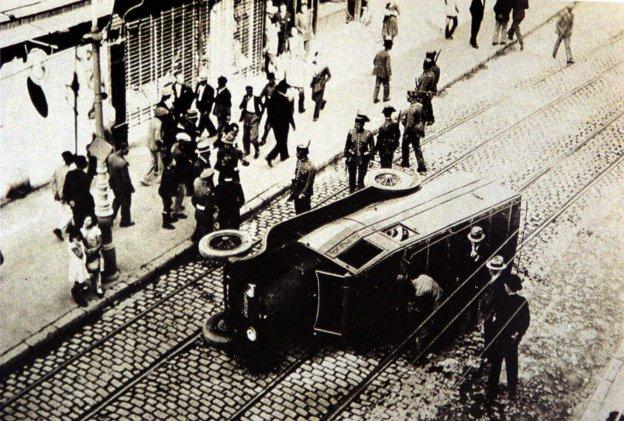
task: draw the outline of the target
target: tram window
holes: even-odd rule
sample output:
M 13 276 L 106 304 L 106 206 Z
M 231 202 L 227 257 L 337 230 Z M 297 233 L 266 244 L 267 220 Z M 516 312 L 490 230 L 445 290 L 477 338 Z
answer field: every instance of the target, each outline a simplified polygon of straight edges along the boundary
M 339 254 L 337 258 L 347 264 L 357 269 L 359 269 L 383 251 L 382 249 L 365 240 L 361 240 L 345 251 Z
M 505 208 L 498 211 L 492 215 L 492 219 L 491 232 L 492 239 L 491 248 L 493 252 L 506 242 L 508 235 L 509 222 L 510 212 L 510 208 Z M 496 254 L 501 254 L 505 257 L 507 257 L 506 254 L 507 247 L 505 246 Z
M 449 237 L 438 239 L 433 239 L 429 248 L 428 268 L 427 273 L 446 291 L 448 291 L 450 285 L 448 281 L 449 271 Z

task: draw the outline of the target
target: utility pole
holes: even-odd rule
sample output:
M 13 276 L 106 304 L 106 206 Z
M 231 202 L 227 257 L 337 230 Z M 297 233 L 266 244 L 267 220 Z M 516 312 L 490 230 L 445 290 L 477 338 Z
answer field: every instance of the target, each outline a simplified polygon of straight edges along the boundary
M 101 84 L 100 57 L 100 47 L 103 37 L 98 28 L 97 20 L 98 16 L 95 10 L 95 0 L 92 6 L 94 10 L 91 32 L 83 37 L 91 43 L 92 47 L 94 102 L 96 137 L 89 147 L 89 153 L 97 159 L 96 192 L 94 199 L 95 203 L 95 213 L 98 219 L 100 229 L 102 233 L 102 253 L 104 264 L 103 281 L 110 282 L 116 280 L 119 276 L 116 260 L 116 254 L 112 236 L 112 211 L 109 182 L 106 161 L 113 148 L 104 138 L 103 114 Z

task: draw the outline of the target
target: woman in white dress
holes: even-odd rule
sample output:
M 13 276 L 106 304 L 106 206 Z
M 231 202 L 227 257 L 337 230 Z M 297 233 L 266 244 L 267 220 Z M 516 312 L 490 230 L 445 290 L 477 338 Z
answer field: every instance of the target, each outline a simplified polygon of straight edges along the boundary
M 88 289 L 87 282 L 90 278 L 86 266 L 86 254 L 85 247 L 82 240 L 82 235 L 78 232 L 70 232 L 67 245 L 68 249 L 69 264 L 68 265 L 68 273 L 69 281 L 72 286 L 71 292 L 73 297 L 77 304 L 82 305 L 86 304 L 85 299 L 85 294 Z

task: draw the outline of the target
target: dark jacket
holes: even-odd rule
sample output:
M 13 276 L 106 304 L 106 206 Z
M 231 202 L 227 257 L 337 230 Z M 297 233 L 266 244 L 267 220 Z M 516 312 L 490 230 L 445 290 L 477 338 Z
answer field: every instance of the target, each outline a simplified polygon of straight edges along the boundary
M 178 132 L 177 123 L 177 118 L 172 110 L 166 105 L 164 101 L 160 101 L 156 106 L 166 109 L 168 113 L 160 117 L 162 123 L 161 130 L 163 145 L 164 152 L 169 155 L 171 148 L 176 140 L 176 136 Z
M 371 132 L 365 129 L 361 133 L 352 128 L 348 134 L 344 150 L 345 156 L 348 162 L 355 160 L 358 164 L 362 162 L 363 159 L 372 157 L 375 149 L 374 138 Z
M 215 99 L 215 92 L 212 86 L 205 82 L 197 83 L 194 94 L 196 98 L 196 106 L 197 110 L 201 113 L 210 113 Z M 203 91 L 201 97 L 199 97 L 199 90 L 200 86 L 205 86 Z
M 385 121 L 379 129 L 377 137 L 377 142 L 375 146 L 375 151 L 381 155 L 392 154 L 397 149 L 399 145 L 400 133 L 399 124 L 394 121 Z
M 472 13 L 483 13 L 485 6 L 485 0 L 472 0 L 469 10 Z
M 214 103 L 213 114 L 216 116 L 223 116 L 230 115 L 231 111 L 231 93 L 227 87 L 222 90 L 223 91 L 218 92 L 218 88 L 215 98 Z
M 373 62 L 374 68 L 372 74 L 378 77 L 386 79 L 390 78 L 392 73 L 391 66 L 391 61 L 389 52 L 385 48 L 377 53 L 375 57 Z
M 253 113 L 258 117 L 262 116 L 263 109 L 263 105 L 261 100 L 258 96 L 253 96 Z M 239 121 L 245 121 L 245 110 L 247 103 L 252 97 L 245 95 L 240 103 L 239 108 L 241 111 L 241 115 Z
M 511 0 L 497 0 L 495 4 L 493 9 L 495 13 L 497 21 L 503 23 L 509 21 L 510 14 L 512 9 L 512 4 Z
M 517 10 L 521 10 L 528 9 L 529 7 L 529 1 L 527 0 L 511 0 L 512 5 L 512 9 Z
M 316 169 L 312 163 L 308 160 L 303 161 L 298 159 L 295 172 L 295 175 L 292 181 L 291 188 L 290 197 L 294 199 L 302 195 L 309 199 L 312 196 L 315 177 L 316 173 Z
M 491 343 L 488 352 L 499 352 L 511 346 L 517 347 L 528 328 L 530 324 L 530 315 L 529 304 L 525 298 L 516 294 L 512 294 L 505 296 L 498 300 L 493 315 L 486 320 L 484 327 L 484 337 L 486 346 Z
M 268 121 L 273 127 L 291 124 L 294 128 L 295 125 L 293 115 L 293 108 L 289 98 L 282 93 L 276 91 L 272 96 L 267 105 Z
M 326 84 L 332 77 L 331 73 L 328 67 L 324 67 L 320 73 L 314 75 L 312 79 L 311 86 L 313 93 L 313 95 L 319 92 L 324 91 Z
M 161 182 L 159 186 L 158 192 L 161 197 L 172 197 L 176 195 L 178 189 L 177 170 L 178 172 L 177 165 L 174 161 L 168 165 L 164 167 L 162 175 Z
M 117 153 L 112 153 L 107 159 L 107 164 L 109 176 L 109 184 L 116 196 L 127 195 L 132 194 L 135 190 L 132 184 L 128 168 L 129 164 L 124 157 Z
M 260 97 L 263 101 L 263 105 L 266 106 L 266 105 L 272 96 L 275 90 L 276 90 L 277 84 L 274 82 L 268 82 L 264 87 L 260 95 Z
M 68 203 L 71 201 L 75 202 L 75 208 L 87 211 L 94 209 L 94 201 L 90 191 L 91 177 L 82 170 L 78 169 L 74 169 L 67 172 L 63 188 L 63 199 Z
M 173 107 L 179 115 L 186 113 L 191 106 L 194 99 L 194 94 L 191 88 L 187 85 L 183 84 L 181 85 L 176 83 L 171 86 L 174 90 L 175 99 L 173 103 Z

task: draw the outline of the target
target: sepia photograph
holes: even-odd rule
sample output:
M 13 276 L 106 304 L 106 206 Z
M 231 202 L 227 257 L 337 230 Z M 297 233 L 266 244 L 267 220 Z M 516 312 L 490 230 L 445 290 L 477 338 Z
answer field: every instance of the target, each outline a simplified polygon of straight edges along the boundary
M 0 421 L 80 420 L 220 420 L 268 421 L 521 420 L 624 421 L 624 0 L 1 0 L 0 5 Z

